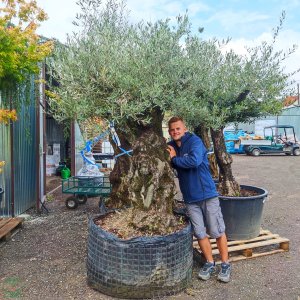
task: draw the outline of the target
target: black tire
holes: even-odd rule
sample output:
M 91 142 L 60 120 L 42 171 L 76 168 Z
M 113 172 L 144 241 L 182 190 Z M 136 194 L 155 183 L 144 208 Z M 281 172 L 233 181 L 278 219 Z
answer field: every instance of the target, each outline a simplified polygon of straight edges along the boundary
M 253 149 L 251 153 L 253 155 L 251 156 L 256 156 L 256 157 L 260 155 L 260 150 L 258 149 Z
M 289 156 L 293 153 L 288 152 L 286 152 L 285 155 Z
M 76 197 L 72 196 L 71 196 L 67 198 L 65 202 L 66 207 L 69 209 L 76 209 L 78 206 L 78 201 Z
M 296 156 L 300 156 L 300 149 L 299 148 L 295 148 L 293 151 L 293 155 Z
M 77 200 L 78 204 L 85 204 L 86 203 L 88 198 L 87 195 L 76 195 Z

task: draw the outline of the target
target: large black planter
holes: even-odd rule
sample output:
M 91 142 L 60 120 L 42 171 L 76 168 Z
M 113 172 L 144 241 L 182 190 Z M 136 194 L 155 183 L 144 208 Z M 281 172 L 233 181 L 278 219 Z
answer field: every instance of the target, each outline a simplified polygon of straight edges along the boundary
M 0 204 L 1 204 L 3 196 L 4 191 L 2 187 L 0 187 Z
M 263 207 L 265 199 L 269 193 L 265 189 L 252 186 L 244 185 L 240 185 L 241 189 L 251 190 L 256 192 L 259 194 L 255 196 L 239 197 L 235 197 L 219 196 L 222 212 L 226 228 L 226 235 L 229 240 L 243 240 L 255 238 L 259 235 L 261 226 Z
M 88 244 L 87 271 L 87 280 L 89 285 L 93 288 L 105 294 L 113 297 L 139 299 L 160 297 L 169 295 L 173 295 L 187 288 L 191 282 L 192 276 L 192 264 L 193 260 L 192 241 L 192 234 L 190 224 L 180 231 L 166 236 L 148 237 L 135 238 L 128 240 L 123 240 L 95 225 L 95 219 L 90 219 L 88 227 L 89 231 Z

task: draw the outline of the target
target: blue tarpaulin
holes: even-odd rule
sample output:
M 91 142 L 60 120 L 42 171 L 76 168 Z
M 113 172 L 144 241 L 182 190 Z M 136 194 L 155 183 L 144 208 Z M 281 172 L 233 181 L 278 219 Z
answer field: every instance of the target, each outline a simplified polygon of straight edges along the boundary
M 248 134 L 245 131 L 241 130 L 227 130 L 229 131 L 224 131 L 224 135 L 226 148 L 227 152 L 232 154 L 237 153 L 244 153 L 244 146 L 239 143 L 238 145 L 239 136 L 240 137 L 242 137 Z

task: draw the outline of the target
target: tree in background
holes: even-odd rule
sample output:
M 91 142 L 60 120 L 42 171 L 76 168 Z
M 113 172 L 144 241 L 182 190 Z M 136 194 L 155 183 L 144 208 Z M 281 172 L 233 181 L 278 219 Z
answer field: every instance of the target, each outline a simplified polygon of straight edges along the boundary
M 4 100 L 8 98 L 8 103 L 3 103 L 20 109 L 19 96 L 24 90 L 21 85 L 28 79 L 30 74 L 39 73 L 39 68 L 38 63 L 42 61 L 51 52 L 52 46 L 52 41 L 42 42 L 37 34 L 36 30 L 40 23 L 47 19 L 47 16 L 43 10 L 38 7 L 35 0 L 30 1 L 20 0 L 8 0 L 2 1 L 4 4 L 0 9 L 0 92 Z
M 230 123 L 245 122 L 251 122 L 258 118 L 277 114 L 281 111 L 284 95 L 289 93 L 289 79 L 296 71 L 292 73 L 286 73 L 282 64 L 286 58 L 294 52 L 296 47 L 292 47 L 287 53 L 275 50 L 275 43 L 285 17 L 284 12 L 277 27 L 274 31 L 272 43 L 262 42 L 260 46 L 247 48 L 247 55 L 243 56 L 230 51 L 224 52 L 227 41 L 220 42 L 216 39 L 209 41 L 203 41 L 198 35 L 187 40 L 186 49 L 189 72 L 185 81 L 186 89 L 182 91 L 187 96 L 183 97 L 184 101 L 175 106 L 180 109 L 176 111 L 185 117 L 193 128 L 202 128 L 202 132 L 206 132 L 209 127 L 214 147 L 214 151 L 219 169 L 219 190 L 221 194 L 233 196 L 240 195 L 240 188 L 233 175 L 231 166 L 233 158 L 227 152 L 223 132 L 225 126 Z
M 122 2 L 110 1 L 101 9 L 101 1 L 81 0 L 79 4 L 82 12 L 77 16 L 76 24 L 81 28 L 80 32 L 69 37 L 66 45 L 57 47 L 51 60 L 52 75 L 59 83 L 59 88 L 52 90 L 57 94 L 50 101 L 54 116 L 59 120 L 74 119 L 80 121 L 96 116 L 107 121 L 114 121 L 124 148 L 133 149 L 133 157 L 120 156 L 110 177 L 113 185 L 111 200 L 114 206 L 131 205 L 127 222 L 141 231 L 161 234 L 171 232 L 176 221 L 172 211 L 175 190 L 173 173 L 170 167 L 166 143 L 162 133 L 162 122 L 165 112 L 171 109 L 172 101 L 180 97 L 183 51 L 181 44 L 189 32 L 189 23 L 186 16 L 179 17 L 175 26 L 171 26 L 169 20 L 133 25 L 129 23 L 125 7 Z

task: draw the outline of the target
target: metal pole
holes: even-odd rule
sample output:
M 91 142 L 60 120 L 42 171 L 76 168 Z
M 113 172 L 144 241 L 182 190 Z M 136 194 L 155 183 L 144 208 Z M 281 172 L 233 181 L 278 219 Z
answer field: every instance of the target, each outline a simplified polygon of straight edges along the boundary
M 15 180 L 14 165 L 15 167 L 14 158 L 15 160 L 14 153 L 14 124 L 12 120 L 10 120 L 10 150 L 11 168 L 11 201 L 10 214 L 13 218 L 15 215 Z M 12 99 L 10 97 L 10 109 L 14 108 L 13 107 Z
M 71 123 L 71 137 L 70 135 L 71 141 L 71 175 L 74 176 L 76 175 L 75 164 L 76 155 L 75 152 L 75 123 L 73 120 Z
M 297 83 L 298 93 L 298 105 L 300 105 L 300 101 L 299 88 L 299 83 Z

